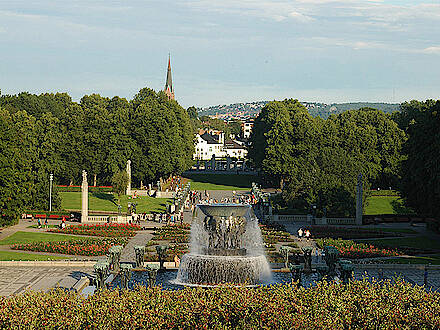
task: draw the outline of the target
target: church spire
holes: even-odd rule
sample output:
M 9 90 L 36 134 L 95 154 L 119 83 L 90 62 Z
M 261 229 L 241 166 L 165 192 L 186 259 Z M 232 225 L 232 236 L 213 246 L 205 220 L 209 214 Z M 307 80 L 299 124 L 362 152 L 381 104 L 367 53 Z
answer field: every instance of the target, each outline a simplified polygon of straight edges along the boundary
M 171 66 L 170 61 L 170 53 L 169 55 L 168 66 L 166 82 L 165 86 L 164 91 L 168 98 L 174 100 L 174 90 L 172 84 Z

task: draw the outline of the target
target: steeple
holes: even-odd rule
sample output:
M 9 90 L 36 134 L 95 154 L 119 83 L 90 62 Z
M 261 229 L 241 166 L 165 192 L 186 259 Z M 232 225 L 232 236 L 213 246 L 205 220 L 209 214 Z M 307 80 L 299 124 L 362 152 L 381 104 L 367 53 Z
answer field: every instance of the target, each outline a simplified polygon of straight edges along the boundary
M 170 56 L 169 54 L 168 66 L 166 82 L 165 86 L 164 91 L 168 98 L 168 99 L 175 100 L 174 91 L 172 84 L 171 66 L 170 61 Z

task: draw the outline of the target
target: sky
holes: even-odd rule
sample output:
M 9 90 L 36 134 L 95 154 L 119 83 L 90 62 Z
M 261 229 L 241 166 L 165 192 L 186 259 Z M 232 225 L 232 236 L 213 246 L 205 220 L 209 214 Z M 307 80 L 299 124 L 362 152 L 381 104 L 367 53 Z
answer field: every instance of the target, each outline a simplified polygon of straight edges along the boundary
M 440 99 L 440 0 L 411 1 L 407 0 L 299 0 L 279 1 L 257 0 L 181 0 L 169 1 L 127 0 L 123 1 L 97 0 L 0 0 L 0 87 L 2 94 L 14 94 L 24 91 L 38 94 L 44 92 L 68 92 L 76 102 L 84 95 L 94 93 L 110 97 L 117 95 L 130 99 L 144 86 L 158 90 L 164 89 L 168 57 L 170 52 L 176 100 L 184 107 L 193 106 L 202 107 L 212 105 L 290 98 L 313 102 L 401 102 L 413 99 Z

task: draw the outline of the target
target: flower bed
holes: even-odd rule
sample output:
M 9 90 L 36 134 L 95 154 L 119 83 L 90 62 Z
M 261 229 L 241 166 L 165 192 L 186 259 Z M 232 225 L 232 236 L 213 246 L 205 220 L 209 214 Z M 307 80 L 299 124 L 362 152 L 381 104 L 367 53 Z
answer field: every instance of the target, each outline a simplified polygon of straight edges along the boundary
M 370 283 L 365 280 L 352 282 L 348 285 L 323 282 L 309 289 L 299 288 L 294 285 L 255 288 L 233 287 L 221 287 L 209 289 L 195 288 L 186 288 L 182 290 L 163 290 L 159 287 L 146 289 L 144 286 L 132 291 L 104 290 L 85 298 L 78 294 L 59 290 L 47 293 L 41 292 L 31 292 L 9 297 L 0 297 L 0 329 L 86 329 L 90 328 L 111 329 L 190 329 L 204 328 L 209 329 L 415 329 L 440 329 L 440 294 L 436 292 L 427 292 L 423 288 L 406 283 L 399 280 L 395 283 Z
M 333 246 L 337 248 L 343 258 L 355 259 L 366 258 L 383 257 L 398 256 L 399 254 L 396 250 L 384 249 L 378 248 L 368 244 L 358 243 L 348 240 L 325 238 L 327 239 L 317 239 L 316 242 L 319 247 L 322 248 L 325 246 Z
M 67 226 L 63 229 L 57 228 L 50 229 L 47 231 L 51 232 L 68 234 L 81 235 L 95 236 L 110 237 L 132 237 L 136 235 L 136 231 L 141 229 L 139 225 L 131 224 L 82 224 L 76 225 Z
M 154 232 L 153 241 L 167 240 L 173 243 L 187 243 L 189 240 L 189 224 L 180 225 L 176 224 L 177 225 L 168 225 L 161 228 Z
M 26 244 L 16 244 L 11 246 L 11 249 L 40 252 L 46 252 L 64 254 L 73 255 L 94 256 L 105 255 L 111 246 L 116 245 L 123 245 L 127 244 L 128 240 L 127 238 L 103 238 L 101 239 L 84 239 L 72 241 L 48 242 L 38 242 Z

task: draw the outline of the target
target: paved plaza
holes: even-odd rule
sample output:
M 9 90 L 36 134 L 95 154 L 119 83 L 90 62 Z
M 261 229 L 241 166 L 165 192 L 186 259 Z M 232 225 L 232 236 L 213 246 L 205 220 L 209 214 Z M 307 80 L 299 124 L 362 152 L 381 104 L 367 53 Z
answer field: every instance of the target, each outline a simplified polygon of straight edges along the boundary
M 28 266 L 22 267 L 16 267 L 8 266 L 6 267 L 0 267 L 0 296 L 9 296 L 19 294 L 26 290 L 41 291 L 45 291 L 46 292 L 53 288 L 57 287 L 69 289 L 73 287 L 82 277 L 92 278 L 93 270 L 91 267 L 32 267 Z

